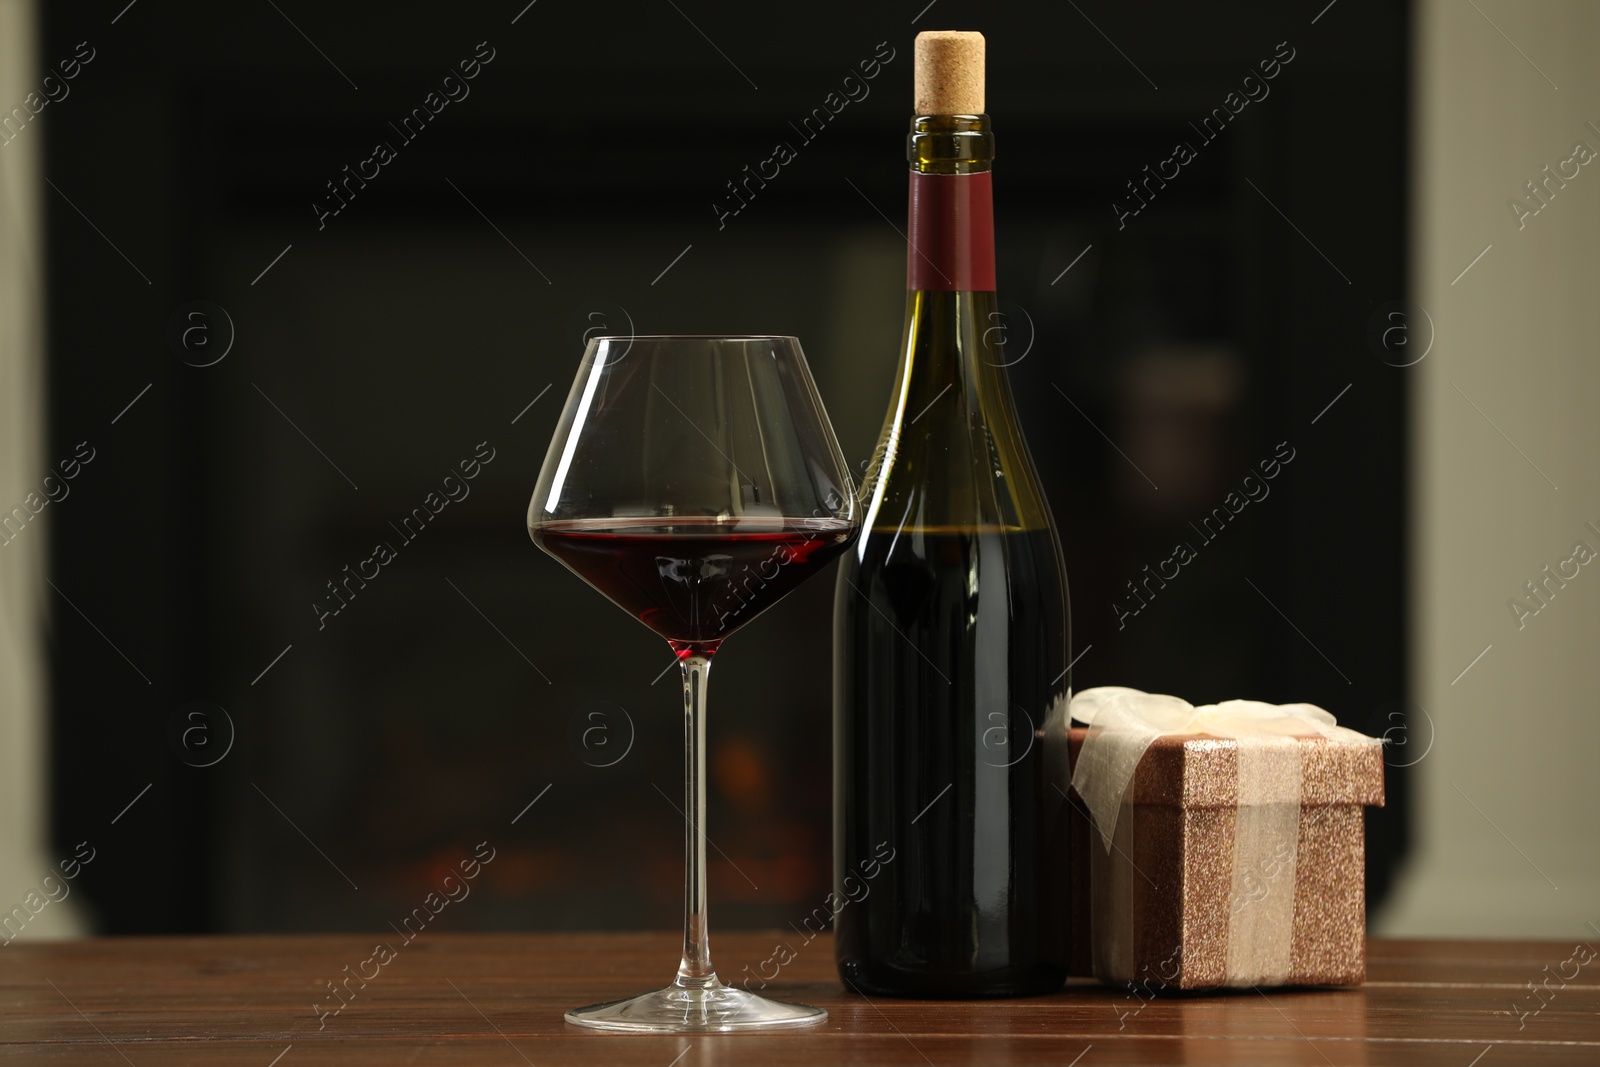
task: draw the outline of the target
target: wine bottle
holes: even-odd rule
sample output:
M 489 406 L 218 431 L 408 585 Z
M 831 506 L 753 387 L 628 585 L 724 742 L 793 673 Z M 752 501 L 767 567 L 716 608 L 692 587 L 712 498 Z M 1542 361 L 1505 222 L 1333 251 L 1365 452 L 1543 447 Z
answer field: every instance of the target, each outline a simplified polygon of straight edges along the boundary
M 1066 707 L 1069 638 L 1067 596 L 1059 543 L 1011 398 L 995 284 L 991 172 L 994 142 L 983 100 L 984 39 L 980 33 L 922 32 L 916 42 L 916 112 L 909 137 L 910 193 L 907 300 L 899 369 L 884 428 L 862 489 L 866 504 L 863 534 L 842 560 L 835 599 L 835 919 L 837 962 L 845 987 L 870 994 L 963 997 L 1042 994 L 1059 988 L 1065 975 L 1047 944 L 1051 910 L 1066 905 L 1043 894 L 1045 810 L 1051 798 L 1040 737 L 1047 715 Z

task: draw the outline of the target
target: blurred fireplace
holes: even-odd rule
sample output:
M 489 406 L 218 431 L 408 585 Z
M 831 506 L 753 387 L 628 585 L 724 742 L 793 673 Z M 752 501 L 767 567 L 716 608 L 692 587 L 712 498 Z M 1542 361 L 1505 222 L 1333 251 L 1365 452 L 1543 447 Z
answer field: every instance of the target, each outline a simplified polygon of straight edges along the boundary
M 257 21 L 184 2 L 95 27 L 98 59 L 47 126 L 51 177 L 153 280 L 147 287 L 62 200 L 49 205 L 52 456 L 96 430 L 105 440 L 96 476 L 55 518 L 53 574 L 152 681 L 146 686 L 77 617 L 61 616 L 55 634 L 52 789 L 57 842 L 107 837 L 83 884 L 109 932 L 379 928 L 402 917 L 482 840 L 497 851 L 470 899 L 440 915 L 453 928 L 671 926 L 680 919 L 682 823 L 679 699 L 666 648 L 530 545 L 521 516 L 585 330 L 793 332 L 802 338 L 847 452 L 867 458 L 886 404 L 898 340 L 904 248 L 892 224 L 904 210 L 903 138 L 910 37 L 903 13 L 853 12 L 844 34 L 729 5 L 713 37 L 741 59 L 782 40 L 749 88 L 667 8 L 661 24 L 608 26 L 601 14 L 534 7 L 515 29 L 468 13 L 401 8 L 377 31 L 355 13 L 324 11 L 311 35 L 361 87 L 354 92 L 269 10 Z M 985 13 L 998 137 L 1000 281 L 1019 407 L 1067 548 L 1079 686 L 1123 683 L 1208 700 L 1239 696 L 1319 702 L 1351 726 L 1381 734 L 1403 701 L 1403 381 L 1361 342 L 1372 309 L 1402 296 L 1406 19 L 1397 11 L 1288 27 L 1279 8 L 1255 3 L 1217 21 L 1174 5 L 1150 19 L 1090 12 L 1161 84 L 1157 93 L 1075 15 L 1064 54 L 1019 13 Z M 830 576 L 819 577 L 727 645 L 711 695 L 713 896 L 719 926 L 781 926 L 811 913 L 830 889 Z M 747 208 L 717 225 L 723 187 L 883 38 L 901 53 Z M 337 215 L 318 219 L 328 182 L 486 37 L 494 61 Z M 1291 33 L 1296 59 L 1135 216 L 1127 189 Z M 194 767 L 173 750 L 173 715 L 193 700 L 225 708 L 234 743 L 220 763 Z M 214 366 L 186 364 L 165 340 L 196 300 L 226 308 L 234 345 Z M 1379 901 L 1405 846 L 1407 779 L 1397 770 L 1371 832 L 1369 899 Z M 495 459 L 413 539 L 392 529 L 485 441 Z M 89 32 L 74 11 L 45 11 L 44 55 L 66 54 Z M 385 540 L 397 557 L 351 592 L 343 577 Z M 1250 500 L 1209 537 L 1195 528 L 1234 492 Z M 1144 585 L 1183 539 L 1196 549 L 1175 578 Z M 113 829 L 105 819 L 148 782 L 153 788 Z M 1294 455 L 1269 482 L 1259 476 L 1285 441 Z M 113 428 L 106 423 L 147 382 L 154 387 Z

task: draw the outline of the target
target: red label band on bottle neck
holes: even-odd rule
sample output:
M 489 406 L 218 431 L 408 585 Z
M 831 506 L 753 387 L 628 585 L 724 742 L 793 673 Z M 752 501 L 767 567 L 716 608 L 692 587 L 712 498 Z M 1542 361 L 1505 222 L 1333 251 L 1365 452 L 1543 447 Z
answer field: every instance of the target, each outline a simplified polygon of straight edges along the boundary
M 992 171 L 961 175 L 926 174 L 912 171 L 910 175 L 909 238 L 907 284 L 909 290 L 990 291 L 996 290 L 992 198 Z

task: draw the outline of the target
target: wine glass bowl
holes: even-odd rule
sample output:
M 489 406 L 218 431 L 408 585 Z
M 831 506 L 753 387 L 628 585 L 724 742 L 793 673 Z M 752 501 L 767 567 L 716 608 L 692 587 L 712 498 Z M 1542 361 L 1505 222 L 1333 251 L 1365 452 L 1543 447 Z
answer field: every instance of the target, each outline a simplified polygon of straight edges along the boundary
M 567 1022 L 604 1029 L 641 1031 L 713 1031 L 806 1025 L 827 1017 L 821 1009 L 777 1002 L 720 983 L 711 965 L 706 924 L 704 833 L 704 701 L 710 662 L 723 641 L 845 550 L 860 529 L 860 504 L 797 339 L 783 336 L 597 336 L 589 341 L 542 467 L 528 511 L 527 525 L 534 542 L 598 591 L 668 641 L 678 656 L 684 682 L 687 820 L 684 952 L 676 980 L 664 990 L 567 1012 Z
M 854 487 L 795 337 L 604 336 L 591 339 L 554 435 L 529 508 L 527 525 L 536 543 L 625 610 L 677 645 L 712 648 L 844 549 L 859 524 Z

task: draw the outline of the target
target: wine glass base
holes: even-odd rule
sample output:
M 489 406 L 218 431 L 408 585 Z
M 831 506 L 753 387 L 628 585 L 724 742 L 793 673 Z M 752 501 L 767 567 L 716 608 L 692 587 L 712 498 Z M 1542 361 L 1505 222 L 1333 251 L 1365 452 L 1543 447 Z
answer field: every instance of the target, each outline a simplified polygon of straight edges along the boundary
M 564 1013 L 568 1023 L 597 1029 L 636 1032 L 718 1032 L 795 1027 L 819 1023 L 827 1019 L 827 1011 L 812 1006 L 775 1001 L 719 983 L 701 988 L 672 985 L 661 990 L 621 1000 L 577 1008 Z

